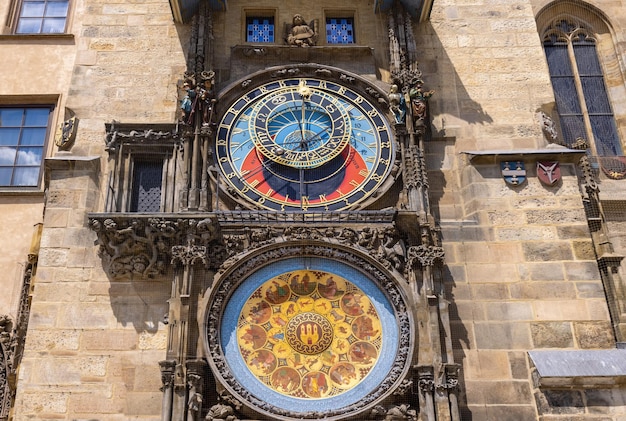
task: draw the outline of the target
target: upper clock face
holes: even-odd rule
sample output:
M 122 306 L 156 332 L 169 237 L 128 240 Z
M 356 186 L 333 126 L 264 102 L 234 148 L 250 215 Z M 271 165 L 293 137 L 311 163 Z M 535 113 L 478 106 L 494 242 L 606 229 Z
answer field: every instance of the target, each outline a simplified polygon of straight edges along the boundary
M 391 169 L 394 155 L 393 145 L 388 122 L 369 101 L 348 87 L 324 80 L 309 78 L 293 78 L 271 82 L 251 90 L 235 102 L 225 114 L 218 129 L 216 151 L 218 163 L 227 183 L 241 195 L 260 207 L 273 210 L 337 210 L 346 209 L 366 199 L 383 183 Z

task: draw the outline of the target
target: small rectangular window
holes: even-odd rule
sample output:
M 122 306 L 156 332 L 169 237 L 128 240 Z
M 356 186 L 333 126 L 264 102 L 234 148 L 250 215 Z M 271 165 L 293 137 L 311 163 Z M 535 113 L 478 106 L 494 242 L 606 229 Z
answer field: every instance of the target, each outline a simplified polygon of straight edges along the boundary
M 161 208 L 162 182 L 163 168 L 163 159 L 144 159 L 136 158 L 134 162 L 130 212 L 160 212 Z
M 327 44 L 351 44 L 355 43 L 354 30 L 354 18 L 350 17 L 334 17 L 332 18 L 326 18 L 326 38 Z
M 15 33 L 20 34 L 51 34 L 64 33 L 65 31 L 67 16 L 69 8 L 69 0 L 22 0 Z
M 0 107 L 0 187 L 36 187 L 39 183 L 44 152 L 48 130 L 51 111 L 51 107 Z
M 248 16 L 246 19 L 246 41 L 253 43 L 273 43 L 275 39 L 275 31 L 274 16 Z

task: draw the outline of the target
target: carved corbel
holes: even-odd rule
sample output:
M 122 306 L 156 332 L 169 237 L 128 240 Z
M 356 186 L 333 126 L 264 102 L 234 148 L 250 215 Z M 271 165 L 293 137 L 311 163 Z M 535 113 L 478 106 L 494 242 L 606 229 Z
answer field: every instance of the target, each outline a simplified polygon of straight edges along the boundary
M 219 227 L 216 221 L 209 219 L 199 220 L 191 220 L 144 217 L 117 217 L 110 214 L 90 218 L 90 227 L 98 234 L 99 254 L 103 260 L 105 269 L 112 278 L 134 277 L 150 279 L 163 274 L 172 262 L 194 262 L 199 258 L 207 265 L 219 263 L 212 261 L 220 257 L 220 246 Z M 209 250 L 214 250 L 213 259 L 206 258 Z

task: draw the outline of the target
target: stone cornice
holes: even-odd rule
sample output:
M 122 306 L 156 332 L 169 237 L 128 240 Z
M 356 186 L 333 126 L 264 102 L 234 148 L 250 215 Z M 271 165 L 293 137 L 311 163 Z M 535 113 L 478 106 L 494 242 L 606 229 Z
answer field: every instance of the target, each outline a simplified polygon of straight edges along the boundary
M 535 161 L 546 160 L 558 160 L 562 162 L 573 163 L 577 163 L 586 152 L 583 150 L 576 150 L 563 147 L 554 147 L 552 148 L 539 149 L 495 150 L 473 151 L 462 151 L 461 153 L 469 157 L 469 161 L 473 164 L 494 164 L 503 161 L 520 161 L 526 159 Z

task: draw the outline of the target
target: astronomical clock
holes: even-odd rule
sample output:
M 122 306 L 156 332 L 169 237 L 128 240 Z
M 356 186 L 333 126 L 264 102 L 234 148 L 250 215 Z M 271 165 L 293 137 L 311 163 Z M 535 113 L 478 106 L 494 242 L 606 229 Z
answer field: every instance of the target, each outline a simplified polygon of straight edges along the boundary
M 416 413 L 406 402 L 414 383 L 416 331 L 414 300 L 406 274 L 417 259 L 408 260 L 407 237 L 398 229 L 396 212 L 381 205 L 390 189 L 398 184 L 401 176 L 400 147 L 386 93 L 357 75 L 316 64 L 264 70 L 230 87 L 221 94 L 214 144 L 215 182 L 223 199 L 239 210 L 236 217 L 229 213 L 221 229 L 230 255 L 216 274 L 211 292 L 205 299 L 203 340 L 209 365 L 221 394 L 237 404 L 238 411 L 252 419 L 382 419 L 392 412 L 411 419 Z
M 216 152 L 220 172 L 233 199 L 254 207 L 277 211 L 347 210 L 366 202 L 386 181 L 394 164 L 395 148 L 389 124 L 383 113 L 368 98 L 351 87 L 320 78 L 308 77 L 293 77 L 266 82 L 244 93 L 227 109 L 218 126 Z
M 443 283 L 443 251 L 429 205 L 424 146 L 427 137 L 429 92 L 424 92 L 408 13 L 394 8 L 389 16 L 389 68 L 383 80 L 376 77 L 374 49 L 364 45 L 316 45 L 317 32 L 296 15 L 283 45 L 269 43 L 232 45 L 229 71 L 215 61 L 207 47 L 218 40 L 212 34 L 210 2 L 200 2 L 197 19 L 193 19 L 187 69 L 181 84 L 180 118 L 176 124 L 134 125 L 114 122 L 107 126 L 106 144 L 112 169 L 111 190 L 125 193 L 107 196 L 107 213 L 90 215 L 90 225 L 98 235 L 103 264 L 112 279 L 171 278 L 172 287 L 164 322 L 169 330 L 165 360 L 161 361 L 163 421 L 311 420 L 377 420 L 458 419 L 457 366 L 453 359 L 448 310 Z M 329 64 L 330 52 L 344 58 L 342 69 Z

